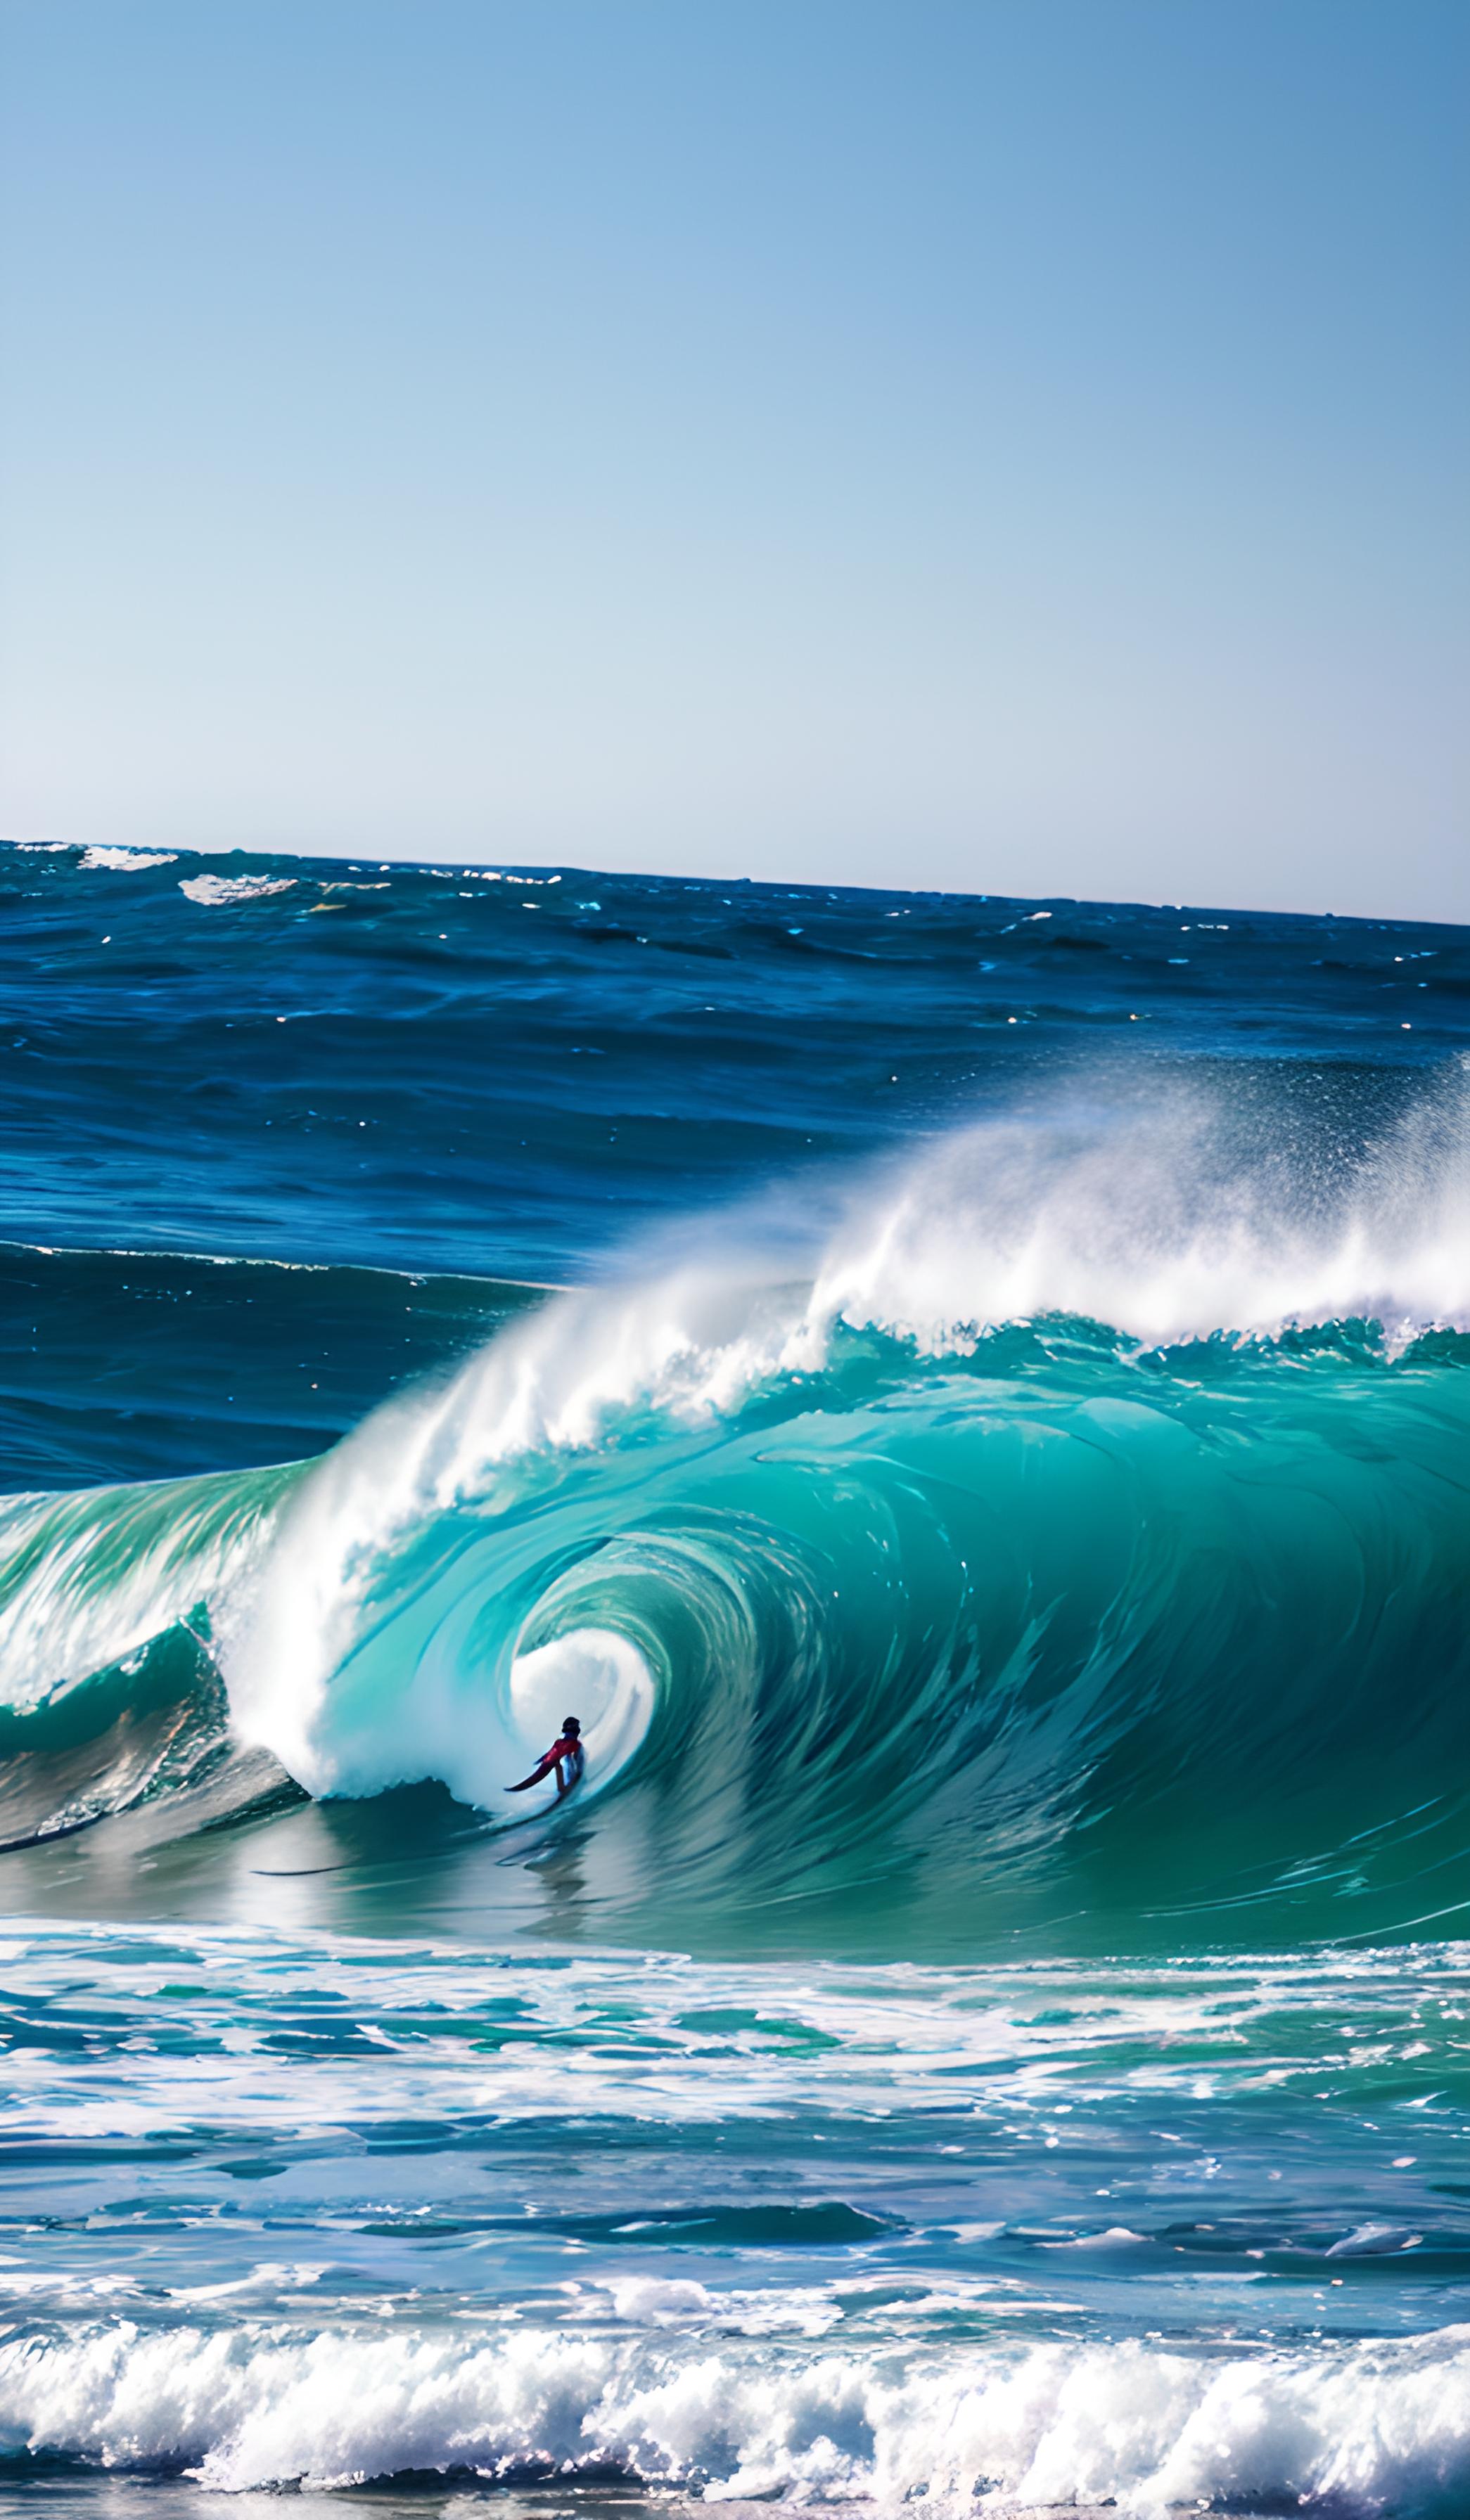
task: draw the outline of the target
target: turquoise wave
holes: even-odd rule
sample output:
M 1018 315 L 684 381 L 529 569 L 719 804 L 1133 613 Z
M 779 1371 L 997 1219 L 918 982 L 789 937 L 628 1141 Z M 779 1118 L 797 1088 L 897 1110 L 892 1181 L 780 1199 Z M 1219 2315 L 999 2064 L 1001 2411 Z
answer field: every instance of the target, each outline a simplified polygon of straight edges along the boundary
M 1140 1354 L 1095 1325 L 1060 1319 L 998 1332 L 939 1356 L 886 1333 L 836 1327 L 817 1368 L 761 1374 L 723 1408 L 676 1409 L 666 1394 L 617 1405 L 592 1433 L 526 1443 L 489 1460 L 466 1447 L 493 1375 L 525 1377 L 526 1341 L 498 1339 L 450 1386 L 390 1404 L 321 1463 L 10 1503 L 1 1523 L 0 1669 L 8 1673 L 6 1840 L 75 1825 L 144 1799 L 218 1821 L 223 1765 L 247 1807 L 281 1772 L 317 1796 L 367 1797 L 435 1778 L 498 1827 L 525 1816 L 502 1792 L 568 1711 L 581 1712 L 591 1746 L 585 1788 L 544 1826 L 590 1830 L 601 1844 L 607 1929 L 810 1940 L 910 1937 L 923 1952 L 992 1948 L 1020 1930 L 1129 1939 L 1246 1940 L 1444 1929 L 1470 1900 L 1464 1598 L 1470 1567 L 1470 1338 L 1443 1331 L 1393 1357 L 1365 1325 Z M 552 1307 L 531 1327 L 562 1344 L 577 1330 Z

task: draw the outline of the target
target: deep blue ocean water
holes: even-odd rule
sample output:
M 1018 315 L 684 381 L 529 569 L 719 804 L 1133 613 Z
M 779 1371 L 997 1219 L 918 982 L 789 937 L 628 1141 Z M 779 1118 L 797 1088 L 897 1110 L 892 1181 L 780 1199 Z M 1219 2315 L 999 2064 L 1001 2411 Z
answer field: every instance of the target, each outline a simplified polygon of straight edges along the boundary
M 1448 2515 L 1470 2510 L 1470 933 L 1398 923 L 550 873 L 20 847 L 0 850 L 0 2514 L 258 2508 L 633 2514 L 651 2501 Z M 587 1729 L 588 1774 L 568 1803 L 504 1794 L 573 1711 Z

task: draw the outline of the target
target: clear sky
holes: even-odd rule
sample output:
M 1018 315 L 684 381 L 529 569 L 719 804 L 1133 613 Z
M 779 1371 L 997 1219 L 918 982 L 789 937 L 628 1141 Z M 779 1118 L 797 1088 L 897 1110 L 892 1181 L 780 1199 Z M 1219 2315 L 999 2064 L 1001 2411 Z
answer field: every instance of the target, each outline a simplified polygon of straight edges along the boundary
M 2 0 L 0 829 L 12 835 L 486 859 L 1470 918 L 1467 0 Z

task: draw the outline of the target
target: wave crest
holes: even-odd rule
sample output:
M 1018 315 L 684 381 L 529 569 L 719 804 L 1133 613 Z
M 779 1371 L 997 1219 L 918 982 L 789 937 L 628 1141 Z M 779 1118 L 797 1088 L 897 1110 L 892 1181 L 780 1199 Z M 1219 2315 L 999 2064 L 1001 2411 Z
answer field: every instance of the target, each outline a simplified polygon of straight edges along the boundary
M 1470 2330 L 1455 2326 L 1409 2341 L 1237 2355 L 1185 2355 L 1137 2343 L 976 2349 L 905 2366 L 837 2350 L 782 2357 L 706 2337 L 683 2349 L 658 2332 L 657 2306 L 630 2296 L 700 2292 L 700 2286 L 641 2285 L 619 2306 L 635 2323 L 641 2307 L 655 2334 L 604 2338 L 536 2327 L 496 2335 L 314 2333 L 283 2327 L 141 2329 L 121 2321 L 64 2339 L 31 2337 L 0 2344 L 0 2410 L 8 2448 L 135 2470 L 185 2469 L 227 2492 L 299 2483 L 338 2489 L 412 2471 L 475 2473 L 503 2480 L 591 2476 L 700 2490 L 710 2501 L 758 2498 L 899 2506 L 917 2496 L 941 2511 L 1054 2509 L 1109 2501 L 1134 2514 L 1236 2500 L 1368 2513 L 1410 2500 L 1425 2520 L 1460 2511 L 1470 2483 Z

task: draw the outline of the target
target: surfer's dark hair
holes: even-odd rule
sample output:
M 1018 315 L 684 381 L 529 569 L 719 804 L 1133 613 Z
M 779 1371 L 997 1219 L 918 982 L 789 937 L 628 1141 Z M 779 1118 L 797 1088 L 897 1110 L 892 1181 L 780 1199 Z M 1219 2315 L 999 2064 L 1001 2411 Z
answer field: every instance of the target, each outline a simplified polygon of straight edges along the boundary
M 580 1730 L 579 1720 L 575 1716 L 564 1718 L 563 1725 L 564 1732 L 578 1736 Z

